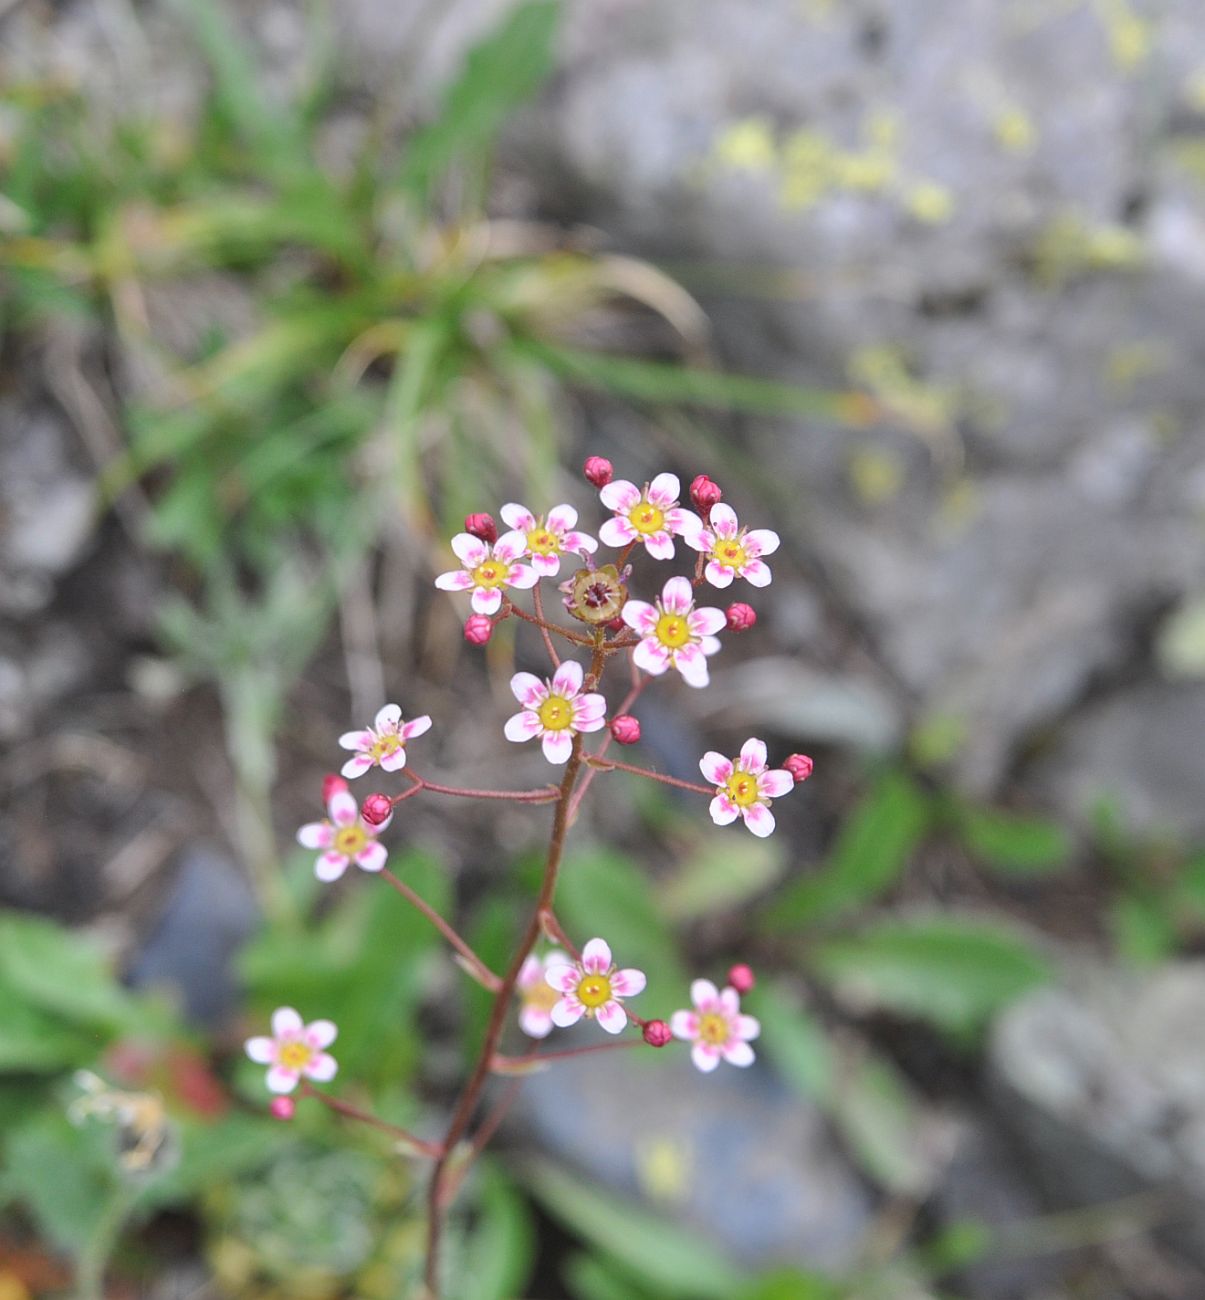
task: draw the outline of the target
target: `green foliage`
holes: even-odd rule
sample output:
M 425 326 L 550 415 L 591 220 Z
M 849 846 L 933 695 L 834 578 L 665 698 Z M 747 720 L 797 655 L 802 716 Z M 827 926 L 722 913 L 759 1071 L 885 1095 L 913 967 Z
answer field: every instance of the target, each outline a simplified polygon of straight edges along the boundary
M 766 921 L 776 931 L 839 918 L 868 903 L 896 882 L 931 824 L 928 800 L 910 777 L 895 769 L 881 775 L 844 824 L 821 871 L 804 878 L 776 898 Z
M 1071 850 L 1070 837 L 1063 826 L 1049 818 L 1019 814 L 952 801 L 949 815 L 966 848 L 975 859 L 1004 874 L 1019 876 L 1041 876 L 1058 870 L 1065 865 Z
M 811 951 L 808 962 L 852 1005 L 887 1009 L 926 1020 L 959 1036 L 980 1032 L 992 1015 L 1028 989 L 1050 979 L 1049 965 L 1028 940 L 1003 922 L 946 915 L 879 919 L 861 928 L 856 934 L 824 940 Z

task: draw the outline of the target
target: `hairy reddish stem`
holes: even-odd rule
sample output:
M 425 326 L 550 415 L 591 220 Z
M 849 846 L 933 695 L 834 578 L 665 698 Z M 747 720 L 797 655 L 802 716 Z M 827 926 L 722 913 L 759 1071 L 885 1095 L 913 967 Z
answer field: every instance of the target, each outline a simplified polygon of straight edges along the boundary
M 586 770 L 580 783 L 572 798 L 569 809 L 570 826 L 575 821 L 582 801 L 599 769 L 590 765 L 591 758 L 598 759 L 603 758 L 613 739 L 611 731 L 607 728 L 597 751 L 585 758 Z M 632 679 L 632 687 L 612 716 L 627 714 L 650 679 L 642 675 L 633 661 L 631 665 Z
M 657 773 L 619 760 L 602 758 L 596 755 L 590 755 L 584 760 L 590 767 L 600 771 L 621 770 L 664 784 L 709 796 L 715 795 L 714 787 L 706 786 Z
M 496 993 L 502 986 L 502 980 L 485 964 L 447 921 L 412 889 L 386 867 L 378 874 L 429 920 L 466 962 L 470 972 L 486 990 Z
M 301 1096 L 315 1098 L 335 1113 L 379 1130 L 412 1147 L 418 1152 L 432 1159 L 440 1159 L 443 1155 L 443 1149 L 439 1144 L 419 1138 L 405 1129 L 389 1123 L 342 1100 L 333 1097 L 315 1088 L 306 1080 L 301 1081 Z
M 504 606 L 504 614 L 513 614 L 525 621 L 540 627 L 544 633 L 555 633 L 572 642 L 579 645 L 593 648 L 594 642 L 591 638 L 565 628 L 557 624 L 545 621 L 542 617 L 537 617 L 524 611 L 508 599 Z
M 552 785 L 529 791 L 506 791 L 453 787 L 434 782 L 422 777 L 408 767 L 403 770 L 403 774 L 414 783 L 413 788 L 391 798 L 394 806 L 422 790 L 456 797 L 501 800 L 523 803 L 550 803 L 560 797 L 560 788 Z
M 533 604 L 540 631 L 545 647 L 553 666 L 554 673 L 559 667 L 561 662 L 552 643 L 544 613 L 542 597 L 539 582 L 532 589 Z
M 439 1295 L 439 1251 L 446 1209 L 464 1172 L 449 1179 L 449 1158 L 465 1135 L 486 1084 L 508 1014 L 521 968 L 540 936 L 542 915 L 551 909 L 568 826 L 569 803 L 582 765 L 582 735 L 574 734 L 573 745 L 557 796 L 543 878 L 535 907 L 494 1000 L 478 1059 L 455 1107 L 444 1138 L 442 1154 L 436 1159 L 428 1194 L 428 1233 L 425 1284 L 431 1298 Z M 590 675 L 596 682 L 605 664 L 604 644 L 600 632 L 594 641 Z
M 614 1040 L 544 1053 L 532 1054 L 521 1057 L 511 1057 L 496 1053 L 491 1060 L 491 1069 L 499 1073 L 507 1074 L 517 1070 L 522 1071 L 534 1064 L 540 1064 L 625 1048 L 644 1046 L 643 1038 L 627 1037 Z M 636 1020 L 629 1012 L 629 1019 L 641 1028 L 645 1022 Z

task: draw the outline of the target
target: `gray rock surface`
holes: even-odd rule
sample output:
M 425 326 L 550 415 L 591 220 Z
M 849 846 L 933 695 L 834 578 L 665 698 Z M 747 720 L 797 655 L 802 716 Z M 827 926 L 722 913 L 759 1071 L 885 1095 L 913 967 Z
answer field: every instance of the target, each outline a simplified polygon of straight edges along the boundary
M 841 1153 L 819 1110 L 803 1103 L 759 1066 L 740 1072 L 724 1067 L 706 1078 L 694 1069 L 685 1053 L 668 1053 L 651 1061 L 626 1052 L 567 1060 L 526 1080 L 515 1115 L 537 1140 L 598 1181 L 669 1211 L 739 1259 L 761 1267 L 789 1263 L 837 1271 L 852 1264 L 871 1221 L 872 1199 Z
M 991 1041 L 990 1066 L 992 1086 L 1034 1164 L 1060 1203 L 1098 1203 L 1143 1192 L 1162 1194 L 1158 1218 L 1163 1234 L 1198 1264 L 1205 1262 L 1205 1078 L 1200 1067 L 1205 1055 L 1205 963 L 1186 962 L 1145 974 L 1098 968 L 1073 971 L 1064 987 L 1044 989 L 1028 996 L 1002 1016 Z

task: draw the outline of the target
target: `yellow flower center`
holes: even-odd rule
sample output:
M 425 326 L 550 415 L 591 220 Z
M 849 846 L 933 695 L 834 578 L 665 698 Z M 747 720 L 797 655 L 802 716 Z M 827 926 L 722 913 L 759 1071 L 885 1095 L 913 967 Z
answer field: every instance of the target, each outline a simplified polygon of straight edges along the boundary
M 656 637 L 663 645 L 671 649 L 683 646 L 691 639 L 687 618 L 676 614 L 663 613 L 659 619 L 655 631 Z
M 545 1011 L 550 1011 L 559 999 L 561 994 L 541 979 L 541 982 L 521 991 L 521 998 L 525 1005 L 530 1005 Z
M 370 755 L 378 760 L 397 751 L 401 746 L 401 739 L 399 734 L 392 732 L 377 737 L 369 749 Z
M 562 731 L 573 724 L 573 705 L 562 695 L 550 695 L 539 708 L 539 717 L 546 731 Z
M 292 1040 L 281 1045 L 278 1051 L 277 1063 L 287 1069 L 298 1071 L 304 1068 L 311 1060 L 313 1053 L 312 1049 L 305 1043 L 297 1040 Z
M 478 587 L 487 588 L 495 588 L 503 585 L 509 572 L 509 566 L 497 560 L 490 559 L 485 561 L 474 569 L 472 574 L 474 582 Z
M 739 570 L 746 562 L 748 558 L 744 546 L 738 539 L 721 539 L 716 542 L 712 552 L 713 556 L 721 566 L 735 570 Z
M 612 995 L 610 979 L 603 975 L 591 974 L 583 977 L 577 988 L 577 996 L 581 1003 L 588 1009 L 593 1010 L 603 1005 L 611 999 Z
M 662 529 L 664 522 L 664 512 L 646 500 L 643 500 L 629 512 L 628 517 L 630 523 L 639 533 L 647 535 L 655 533 Z
M 740 807 L 748 807 L 758 800 L 758 788 L 756 778 L 748 773 L 737 770 L 729 777 L 725 784 L 726 791 L 733 802 Z
M 533 553 L 545 555 L 551 555 L 559 553 L 559 545 L 557 537 L 545 527 L 539 526 L 530 531 L 527 535 L 527 542 L 529 550 Z
M 712 1012 L 703 1014 L 700 1018 L 698 1032 L 698 1039 L 705 1043 L 720 1046 L 727 1042 L 730 1033 L 729 1024 L 726 1018 L 718 1013 Z
M 341 828 L 335 834 L 333 846 L 335 851 L 348 857 L 352 857 L 364 848 L 368 842 L 368 838 L 365 832 L 361 827 L 353 825 Z

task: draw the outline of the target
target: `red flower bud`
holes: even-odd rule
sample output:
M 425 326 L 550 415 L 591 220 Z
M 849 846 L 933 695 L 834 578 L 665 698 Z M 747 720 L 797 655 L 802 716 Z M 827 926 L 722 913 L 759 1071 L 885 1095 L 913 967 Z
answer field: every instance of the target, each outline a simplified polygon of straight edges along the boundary
M 691 500 L 702 515 L 705 523 L 709 518 L 711 508 L 722 499 L 722 491 L 716 483 L 704 474 L 700 474 L 693 479 L 690 488 Z
M 491 515 L 483 512 L 468 515 L 465 519 L 465 531 L 490 545 L 496 541 L 498 536 L 497 527 L 495 521 Z
M 483 645 L 489 641 L 492 634 L 493 624 L 489 616 L 482 614 L 471 614 L 464 624 L 464 637 L 470 644 Z
M 328 804 L 331 798 L 336 793 L 349 790 L 348 781 L 336 774 L 328 774 L 323 779 L 322 798 L 324 805 Z
M 592 484 L 600 489 L 610 483 L 613 477 L 613 467 L 610 461 L 600 456 L 591 456 L 586 459 L 583 468 L 584 477 Z
M 791 774 L 797 784 L 807 780 L 812 773 L 814 766 L 813 760 L 808 756 L 796 753 L 790 755 L 783 763 L 782 767 Z
M 667 1022 L 655 1019 L 647 1022 L 643 1029 L 643 1038 L 646 1043 L 657 1048 L 663 1047 L 671 1041 L 673 1034 Z
M 634 716 L 625 714 L 615 717 L 610 724 L 610 730 L 613 737 L 619 744 L 628 745 L 636 743 L 641 739 L 641 728 L 639 720 Z
M 273 1117 L 282 1121 L 289 1121 L 295 1116 L 296 1104 L 292 1097 L 284 1096 L 276 1096 L 270 1103 L 269 1110 Z
M 728 984 L 741 995 L 747 994 L 755 986 L 756 980 L 753 970 L 748 964 L 740 963 L 731 967 L 728 973 Z
M 736 602 L 729 606 L 726 612 L 727 625 L 728 629 L 737 632 L 747 631 L 755 625 L 757 618 L 755 610 L 748 604 L 741 602 Z
M 392 813 L 393 807 L 392 802 L 388 796 L 382 793 L 373 793 L 366 797 L 361 807 L 361 816 L 366 823 L 373 826 L 378 826 L 388 820 Z

